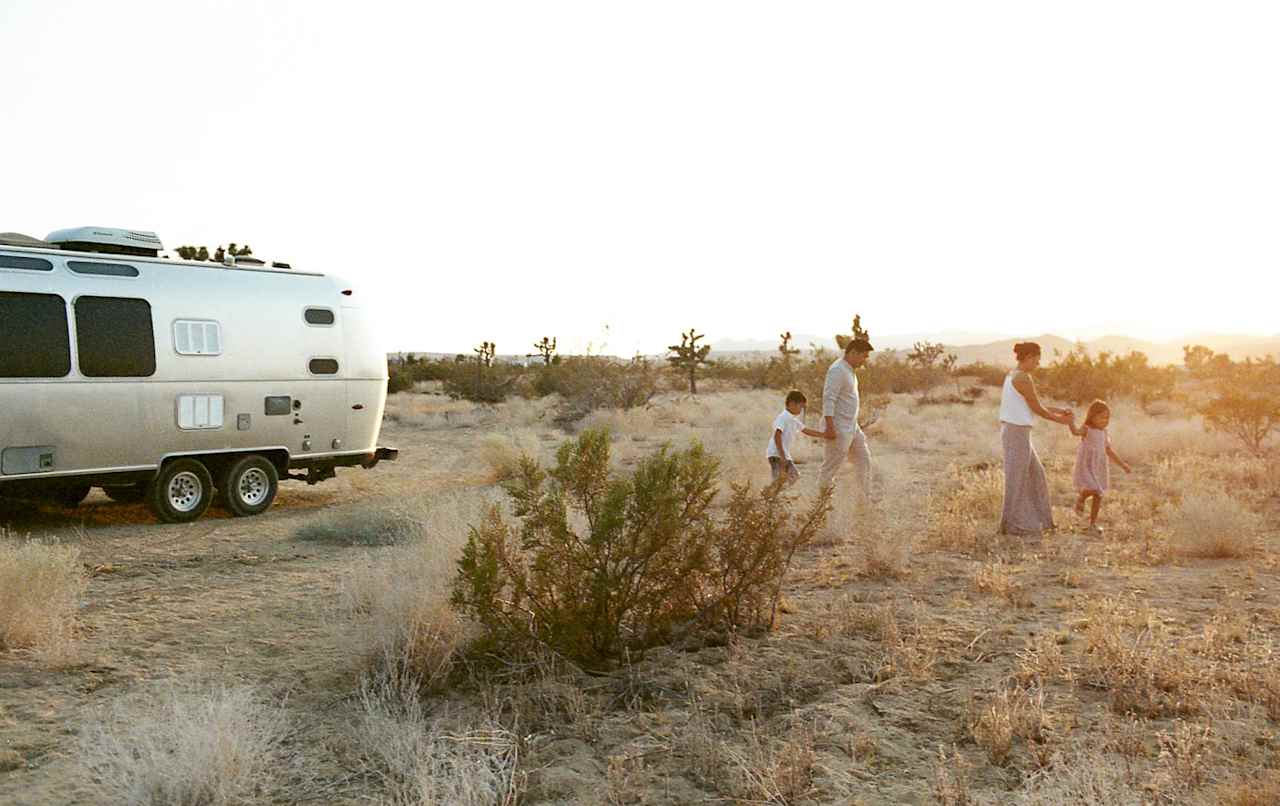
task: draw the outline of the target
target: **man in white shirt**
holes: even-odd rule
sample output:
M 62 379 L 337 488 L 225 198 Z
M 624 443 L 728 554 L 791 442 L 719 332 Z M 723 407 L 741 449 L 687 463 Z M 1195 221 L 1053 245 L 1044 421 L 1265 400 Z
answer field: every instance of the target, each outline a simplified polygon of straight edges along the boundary
M 823 391 L 822 408 L 827 439 L 824 460 L 819 476 L 819 486 L 831 485 L 837 472 L 847 458 L 853 463 L 859 495 L 865 497 L 869 492 L 871 472 L 871 458 L 865 435 L 857 423 L 860 403 L 858 381 L 854 370 L 864 365 L 874 348 L 866 339 L 853 339 L 846 343 L 843 356 L 832 364 L 826 375 Z

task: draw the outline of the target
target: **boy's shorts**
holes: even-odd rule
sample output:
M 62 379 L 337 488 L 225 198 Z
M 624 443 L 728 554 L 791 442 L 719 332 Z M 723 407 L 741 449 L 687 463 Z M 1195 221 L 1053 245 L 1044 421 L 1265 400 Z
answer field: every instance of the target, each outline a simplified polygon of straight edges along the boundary
M 794 462 L 771 456 L 768 459 L 771 470 L 772 480 L 777 481 L 780 476 L 786 475 L 786 484 L 792 484 L 799 480 L 799 473 Z

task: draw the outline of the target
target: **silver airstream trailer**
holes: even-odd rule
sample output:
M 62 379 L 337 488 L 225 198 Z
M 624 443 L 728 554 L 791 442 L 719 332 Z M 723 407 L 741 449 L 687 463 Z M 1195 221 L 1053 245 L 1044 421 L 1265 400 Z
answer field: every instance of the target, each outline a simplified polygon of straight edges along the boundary
M 351 286 L 332 276 L 293 270 L 284 264 L 188 262 L 161 258 L 162 245 L 153 233 L 99 228 L 57 231 L 43 240 L 0 233 L 0 496 L 53 497 L 70 506 L 80 503 L 95 485 L 117 500 L 145 500 L 160 519 L 177 523 L 197 519 L 216 497 L 235 515 L 257 515 L 272 504 L 280 478 L 316 483 L 334 477 L 338 467 L 371 467 L 397 452 L 377 445 L 386 396 L 387 360 L 374 334 L 374 316 Z

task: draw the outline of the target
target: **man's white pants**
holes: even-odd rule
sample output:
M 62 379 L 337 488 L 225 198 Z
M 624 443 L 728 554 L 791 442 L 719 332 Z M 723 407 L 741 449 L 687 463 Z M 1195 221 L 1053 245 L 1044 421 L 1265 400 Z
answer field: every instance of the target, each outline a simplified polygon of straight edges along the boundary
M 820 471 L 819 482 L 820 487 L 830 485 L 846 458 L 853 464 L 857 495 L 865 497 L 870 493 L 871 467 L 871 458 L 865 434 L 859 429 L 851 432 L 837 432 L 835 439 L 825 441 L 825 457 Z

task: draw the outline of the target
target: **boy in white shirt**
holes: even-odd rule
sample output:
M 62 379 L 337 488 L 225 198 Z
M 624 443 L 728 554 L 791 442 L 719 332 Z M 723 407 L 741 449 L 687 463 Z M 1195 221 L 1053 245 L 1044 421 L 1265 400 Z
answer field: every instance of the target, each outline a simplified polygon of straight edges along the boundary
M 784 409 L 773 421 L 773 431 L 767 447 L 766 455 L 771 468 L 772 478 L 775 483 L 781 475 L 786 477 L 784 484 L 789 485 L 798 480 L 799 474 L 792 458 L 792 448 L 797 432 L 813 437 L 826 438 L 824 432 L 805 427 L 802 417 L 807 400 L 804 394 L 794 389 L 788 393 L 785 399 Z

